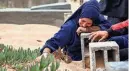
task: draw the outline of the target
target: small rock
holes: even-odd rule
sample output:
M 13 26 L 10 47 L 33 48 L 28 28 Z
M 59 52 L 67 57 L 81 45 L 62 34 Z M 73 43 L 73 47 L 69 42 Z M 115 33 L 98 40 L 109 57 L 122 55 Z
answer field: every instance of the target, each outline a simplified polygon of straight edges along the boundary
M 96 71 L 105 71 L 105 69 L 101 68 L 97 68 Z
M 39 42 L 43 42 L 41 40 L 37 40 Z

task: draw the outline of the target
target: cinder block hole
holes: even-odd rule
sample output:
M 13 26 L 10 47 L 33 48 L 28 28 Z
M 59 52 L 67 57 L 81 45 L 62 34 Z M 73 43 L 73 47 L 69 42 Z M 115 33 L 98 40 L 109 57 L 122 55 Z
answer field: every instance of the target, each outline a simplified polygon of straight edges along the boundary
M 104 68 L 105 67 L 104 60 L 104 51 L 100 50 L 95 52 L 96 64 L 96 68 Z
M 84 49 L 85 53 L 84 51 L 85 57 L 87 57 L 89 56 L 89 44 L 90 40 L 87 39 L 89 38 L 85 38 L 84 40 L 84 44 L 85 48 Z
M 89 44 L 90 40 L 89 42 L 88 38 L 84 38 L 84 47 L 85 45 L 84 51 L 85 57 L 84 55 L 85 61 L 85 66 L 86 68 L 90 68 L 90 62 L 89 49 Z
M 115 60 L 115 50 L 108 50 L 107 54 L 108 52 L 108 62 L 116 61 Z
M 89 38 L 84 38 L 84 42 L 85 48 L 88 44 L 89 46 L 90 40 L 87 39 Z

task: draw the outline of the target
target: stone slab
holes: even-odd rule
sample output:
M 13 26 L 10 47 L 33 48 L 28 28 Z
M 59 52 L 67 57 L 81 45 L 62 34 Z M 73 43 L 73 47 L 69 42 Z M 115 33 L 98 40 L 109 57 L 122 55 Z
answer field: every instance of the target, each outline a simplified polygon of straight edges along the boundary
M 60 27 L 63 23 L 64 25 L 64 13 L 71 12 L 70 10 L 36 10 L 22 9 L 17 9 L 15 8 L 11 9 L 7 8 L 9 9 L 0 9 L 0 17 L 1 15 L 0 19 L 0 23 L 4 23 L 19 24 L 46 24 L 55 26 Z
M 71 5 L 69 3 L 65 2 L 61 2 L 59 3 L 55 3 L 42 5 L 35 6 L 31 7 L 31 10 L 41 10 L 46 9 L 44 10 L 55 9 L 65 9 L 70 10 L 71 9 Z

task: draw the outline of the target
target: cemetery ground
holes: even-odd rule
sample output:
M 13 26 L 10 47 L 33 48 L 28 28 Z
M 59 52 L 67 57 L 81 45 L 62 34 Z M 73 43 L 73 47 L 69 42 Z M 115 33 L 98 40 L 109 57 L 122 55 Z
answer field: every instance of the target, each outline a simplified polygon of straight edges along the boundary
M 44 44 L 46 40 L 53 36 L 59 29 L 59 27 L 49 25 L 41 24 L 11 24 L 1 23 L 0 26 L 0 44 L 5 44 L 0 46 L 0 47 L 4 47 L 2 51 L 0 49 L 0 60 L 1 58 L 0 65 L 0 71 L 7 71 L 5 70 L 4 69 L 6 66 L 7 70 L 8 71 L 24 71 L 26 70 L 22 70 L 23 68 L 27 70 L 25 71 L 41 71 L 46 63 L 40 62 L 41 65 L 38 68 L 38 64 L 34 64 L 29 67 L 29 70 L 27 66 L 25 66 L 29 63 L 30 64 L 32 64 L 36 57 L 38 57 L 40 55 L 39 52 L 39 47 L 41 48 Z M 57 67 L 58 71 L 84 71 L 83 67 L 82 69 L 81 61 L 72 61 L 72 63 L 68 64 L 64 63 L 66 62 L 61 61 L 59 65 L 59 69 L 58 66 L 58 62 L 56 61 L 52 62 L 53 56 L 49 55 L 51 56 L 46 60 L 47 63 L 49 59 L 49 63 L 45 66 L 50 65 L 50 68 L 56 70 Z M 45 61 L 45 60 L 43 57 L 43 61 Z M 46 71 L 47 71 L 48 68 L 46 68 Z M 2 61 L 2 57 L 3 55 L 3 59 Z M 17 48 L 21 47 L 20 48 L 20 49 Z

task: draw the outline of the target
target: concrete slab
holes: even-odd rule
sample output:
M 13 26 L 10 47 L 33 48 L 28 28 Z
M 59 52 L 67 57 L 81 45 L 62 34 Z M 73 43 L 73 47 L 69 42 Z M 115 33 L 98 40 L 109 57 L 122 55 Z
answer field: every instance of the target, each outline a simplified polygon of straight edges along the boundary
M 5 9 L 0 9 L 0 12 L 63 12 L 64 13 L 71 12 L 71 10 L 67 9 L 62 10 L 58 9 L 52 9 L 46 10 L 48 9 L 40 10 L 32 10 L 29 8 L 3 8 Z
M 110 62 L 106 63 L 106 67 L 107 71 L 128 71 L 128 61 L 122 61 L 120 62 Z
M 69 3 L 65 2 L 61 2 L 59 3 L 55 3 L 42 5 L 36 6 L 31 7 L 31 10 L 41 10 L 46 9 L 44 10 L 55 9 L 62 9 L 60 10 L 65 9 L 70 10 L 71 9 L 71 5 Z
M 0 17 L 1 15 L 0 19 L 0 23 L 7 23 L 22 24 L 29 24 L 27 23 L 36 24 L 34 23 L 41 24 L 45 24 L 43 23 L 56 26 L 60 27 L 64 22 L 64 13 L 71 12 L 71 10 L 31 10 L 27 8 L 19 8 L 21 9 L 17 8 L 7 8 L 5 9 L 0 9 Z

